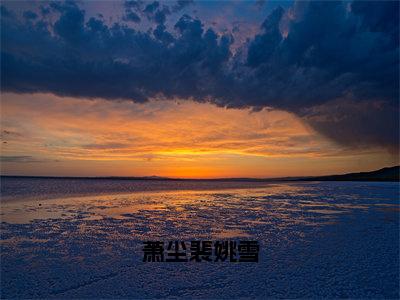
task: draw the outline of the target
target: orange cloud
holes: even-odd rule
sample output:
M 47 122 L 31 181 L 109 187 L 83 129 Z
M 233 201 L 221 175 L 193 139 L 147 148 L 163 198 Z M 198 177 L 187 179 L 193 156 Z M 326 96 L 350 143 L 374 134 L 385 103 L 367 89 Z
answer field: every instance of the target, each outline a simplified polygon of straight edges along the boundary
M 198 103 L 187 101 L 153 101 L 143 104 L 128 102 L 107 101 L 99 99 L 90 100 L 58 97 L 50 94 L 20 95 L 8 93 L 2 95 L 2 151 L 2 156 L 28 156 L 43 161 L 42 166 L 48 173 L 61 175 L 65 174 L 79 175 L 92 170 L 84 176 L 117 175 L 155 175 L 183 177 L 236 177 L 249 176 L 262 177 L 294 175 L 298 172 L 304 173 L 304 166 L 313 175 L 325 171 L 327 166 L 335 172 L 355 165 L 347 163 L 356 153 L 341 148 L 318 134 L 291 113 L 274 110 L 264 110 L 257 112 L 244 109 L 226 109 L 206 103 Z M 8 173 L 38 172 L 38 163 L 24 161 L 24 165 L 8 162 L 5 167 Z M 378 164 L 391 159 L 384 155 L 380 149 L 368 149 L 362 153 L 357 153 L 358 158 L 368 157 L 369 165 Z M 307 165 L 311 162 L 316 162 L 319 167 Z

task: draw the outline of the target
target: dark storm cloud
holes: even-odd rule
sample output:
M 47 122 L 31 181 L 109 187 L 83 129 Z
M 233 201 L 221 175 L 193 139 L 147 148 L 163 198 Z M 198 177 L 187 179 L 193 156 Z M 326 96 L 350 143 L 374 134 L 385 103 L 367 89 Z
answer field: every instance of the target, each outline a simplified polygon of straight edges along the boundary
M 124 19 L 128 21 L 132 21 L 133 22 L 138 23 L 142 20 L 141 19 L 134 11 L 128 10 L 127 9 L 125 16 L 125 18 Z
M 14 14 L 4 6 L 2 6 L 4 5 L 0 6 L 0 11 L 2 19 L 3 18 L 9 18 L 14 16 Z
M 257 72 L 254 82 L 260 84 L 256 88 L 258 94 L 261 90 L 266 94 L 271 94 L 270 98 L 278 100 L 274 105 L 296 109 L 313 104 L 320 104 L 333 99 L 351 94 L 358 100 L 379 99 L 384 99 L 398 102 L 398 25 L 384 31 L 380 30 L 376 31 L 368 28 L 370 19 L 366 15 L 361 16 L 349 13 L 344 4 L 337 2 L 312 2 L 305 6 L 303 2 L 294 8 L 294 13 L 298 15 L 297 19 L 288 24 L 288 36 L 284 39 L 278 30 L 283 13 L 281 9 L 276 9 L 263 24 L 263 34 L 257 35 L 249 47 L 247 61 L 248 65 Z M 388 14 L 382 14 L 379 18 L 383 24 L 392 18 L 399 20 L 395 2 L 382 2 L 380 6 L 389 6 L 394 13 Z
M 34 20 L 32 19 L 36 19 L 38 17 L 37 14 L 31 11 L 25 11 L 23 14 L 24 18 Z
M 194 1 L 192 0 L 178 0 L 176 4 L 172 7 L 172 10 L 175 12 L 179 11 L 190 5 L 194 3 Z
M 380 102 L 364 102 L 360 103 L 349 100 L 337 100 L 321 106 L 315 106 L 307 110 L 304 115 L 306 121 L 317 129 L 322 133 L 329 136 L 344 145 L 353 145 L 361 148 L 366 145 L 375 144 L 389 146 L 392 151 L 398 151 L 399 144 L 398 128 L 399 124 L 398 111 L 398 107 Z
M 58 16 L 53 24 L 43 20 L 21 19 L 9 17 L 13 13 L 2 7 L 2 69 L 2 85 L 4 90 L 20 93 L 49 92 L 59 95 L 82 97 L 99 97 L 109 99 L 128 99 L 141 102 L 153 97 L 162 98 L 176 97 L 211 102 L 221 106 L 262 108 L 273 107 L 296 113 L 318 130 L 339 142 L 349 145 L 381 145 L 398 148 L 398 86 L 399 2 L 356 2 L 351 4 L 339 2 L 298 2 L 286 11 L 282 8 L 275 9 L 261 25 L 260 32 L 238 51 L 232 52 L 233 37 L 230 33 L 221 34 L 205 27 L 201 21 L 184 14 L 171 30 L 165 26 L 166 18 L 176 10 L 158 2 L 127 1 L 125 5 L 126 13 L 135 13 L 131 21 L 140 22 L 139 14 L 155 24 L 155 29 L 145 32 L 139 31 L 120 23 L 109 25 L 96 18 L 85 19 L 85 11 L 72 2 L 52 3 L 50 7 Z M 182 8 L 187 4 L 178 3 Z
M 256 0 L 255 3 L 256 6 L 260 8 L 261 8 L 266 4 L 266 0 Z
M 159 25 L 162 25 L 166 22 L 167 16 L 171 14 L 171 12 L 176 12 L 182 9 L 187 6 L 191 2 L 183 1 L 179 1 L 174 5 L 170 6 L 166 5 L 161 5 L 159 1 L 155 1 L 148 3 L 141 1 L 125 1 L 124 4 L 125 9 L 125 13 L 124 20 L 133 22 L 138 23 L 141 21 L 141 16 L 146 18 L 150 21 Z
M 155 1 L 152 3 L 147 5 L 143 11 L 143 12 L 150 21 L 154 21 L 157 24 L 164 24 L 168 15 L 172 13 L 171 12 L 168 6 L 164 5 L 160 5 L 159 2 Z

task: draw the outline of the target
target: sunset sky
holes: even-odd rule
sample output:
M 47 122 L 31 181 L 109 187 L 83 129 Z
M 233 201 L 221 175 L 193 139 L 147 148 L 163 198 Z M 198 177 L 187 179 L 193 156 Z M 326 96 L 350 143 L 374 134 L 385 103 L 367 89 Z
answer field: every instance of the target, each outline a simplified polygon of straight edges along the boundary
M 399 164 L 399 2 L 353 2 L 187 1 L 149 2 L 143 1 L 39 2 L 1 2 L 1 175 L 99 176 L 162 176 L 192 178 L 305 176 L 372 170 Z

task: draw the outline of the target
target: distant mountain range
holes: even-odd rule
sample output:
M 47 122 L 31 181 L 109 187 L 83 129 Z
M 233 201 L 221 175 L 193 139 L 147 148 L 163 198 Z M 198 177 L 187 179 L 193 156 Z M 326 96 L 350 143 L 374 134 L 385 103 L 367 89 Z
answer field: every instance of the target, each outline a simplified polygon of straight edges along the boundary
M 373 171 L 368 172 L 350 173 L 339 175 L 315 176 L 293 177 L 269 178 L 229 178 L 207 179 L 192 179 L 172 178 L 155 176 L 135 177 L 63 177 L 41 176 L 16 176 L 2 175 L 1 177 L 47 178 L 56 179 L 97 179 L 120 180 L 138 180 L 173 181 L 227 181 L 250 182 L 265 182 L 288 181 L 400 181 L 399 177 L 400 171 L 400 166 L 395 166 L 391 167 L 388 167 Z
M 400 181 L 399 175 L 400 173 L 400 166 L 395 166 L 391 167 L 386 167 L 378 170 L 366 172 L 352 173 L 337 175 L 315 176 L 294 177 L 268 178 L 263 179 L 247 178 L 233 178 L 215 179 L 218 180 L 243 181 Z
M 374 171 L 367 172 L 351 173 L 340 175 L 333 175 L 313 177 L 309 177 L 300 179 L 301 180 L 305 180 L 310 181 L 308 180 L 319 181 L 399 181 L 400 166 L 396 166 L 392 167 L 388 167 L 384 168 Z

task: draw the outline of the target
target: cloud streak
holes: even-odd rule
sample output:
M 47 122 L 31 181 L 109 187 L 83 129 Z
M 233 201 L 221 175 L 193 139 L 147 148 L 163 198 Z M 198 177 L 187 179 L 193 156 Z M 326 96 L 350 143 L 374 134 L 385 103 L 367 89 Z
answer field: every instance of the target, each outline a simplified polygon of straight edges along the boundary
M 53 162 L 57 162 L 56 160 L 52 160 L 40 158 L 38 158 L 31 156 L 0 156 L 0 162 L 7 163 L 36 163 Z
M 394 159 L 390 157 L 380 148 L 355 150 L 336 145 L 317 133 L 294 115 L 287 112 L 272 110 L 253 111 L 249 109 L 225 109 L 211 104 L 188 101 L 150 101 L 143 104 L 127 101 L 119 102 L 96 99 L 92 100 L 58 97 L 51 94 L 22 95 L 5 93 L 2 98 L 2 114 L 1 123 L 7 143 L 2 146 L 2 156 L 29 156 L 1 162 L 4 174 L 38 174 L 111 175 L 143 175 L 211 177 L 226 176 L 281 176 L 305 174 L 320 174 L 346 172 L 360 168 L 359 162 L 363 161 L 363 170 L 376 169 L 383 165 L 392 165 Z M 28 163 L 40 159 L 44 163 L 38 164 Z

